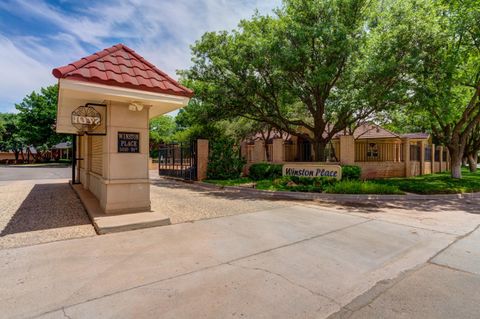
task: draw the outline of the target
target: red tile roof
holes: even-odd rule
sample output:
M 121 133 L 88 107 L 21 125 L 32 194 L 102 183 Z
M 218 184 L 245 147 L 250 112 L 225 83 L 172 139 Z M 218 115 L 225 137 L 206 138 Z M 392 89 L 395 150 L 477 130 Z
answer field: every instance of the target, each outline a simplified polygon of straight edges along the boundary
M 147 91 L 161 93 L 190 97 L 193 97 L 193 91 L 183 86 L 171 78 L 135 52 L 123 44 L 118 44 L 98 52 L 62 67 L 59 67 L 52 70 L 52 74 L 57 78 L 63 78 L 75 80 L 93 82 L 101 84 L 116 86 Z

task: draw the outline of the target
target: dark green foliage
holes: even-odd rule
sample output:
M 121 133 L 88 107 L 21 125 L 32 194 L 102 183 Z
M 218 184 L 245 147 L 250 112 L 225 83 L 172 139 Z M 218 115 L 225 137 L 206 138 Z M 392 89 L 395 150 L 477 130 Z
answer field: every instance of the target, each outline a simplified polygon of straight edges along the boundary
M 235 145 L 233 140 L 225 137 L 212 140 L 207 171 L 207 175 L 208 179 L 217 180 L 235 179 L 240 177 L 245 161 L 244 159 L 240 157 L 238 148 Z
M 329 186 L 325 190 L 326 193 L 345 194 L 404 194 L 399 188 L 398 186 L 378 184 L 372 181 L 344 180 Z
M 33 92 L 25 97 L 21 103 L 15 105 L 16 109 L 19 111 L 17 115 L 18 123 L 19 135 L 27 145 L 41 146 L 42 145 L 52 146 L 66 139 L 64 135 L 60 135 L 55 132 L 56 114 L 58 91 L 58 85 L 41 88 L 41 93 Z
M 346 165 L 342 166 L 342 180 L 360 180 L 361 174 L 361 169 L 359 166 L 351 165 Z
M 249 172 L 249 177 L 254 180 L 273 179 L 277 178 L 282 176 L 282 171 L 283 165 L 279 164 L 257 163 L 250 165 Z
M 283 176 L 283 177 L 275 179 L 272 184 L 279 190 L 284 190 L 302 192 L 321 192 L 325 190 L 325 188 L 330 186 L 336 183 L 336 179 L 325 177 L 317 177 L 313 178 L 293 176 Z

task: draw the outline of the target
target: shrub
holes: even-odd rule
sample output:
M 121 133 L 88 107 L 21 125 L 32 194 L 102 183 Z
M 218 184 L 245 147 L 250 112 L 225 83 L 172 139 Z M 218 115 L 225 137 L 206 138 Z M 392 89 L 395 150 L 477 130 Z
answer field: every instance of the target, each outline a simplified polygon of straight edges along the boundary
M 207 179 L 217 180 L 236 179 L 240 177 L 244 164 L 245 166 L 246 161 L 240 157 L 238 149 L 233 140 L 225 137 L 221 137 L 213 141 L 209 156 L 209 162 L 207 168 Z
M 280 189 L 292 191 L 307 192 L 322 192 L 326 188 L 336 183 L 336 179 L 332 178 L 324 177 L 317 177 L 313 178 L 293 176 L 283 176 L 278 178 L 273 181 L 273 185 Z
M 277 178 L 282 176 L 282 169 L 283 165 L 279 164 L 257 163 L 250 165 L 249 173 L 249 177 L 254 180 L 273 179 Z
M 345 180 L 331 185 L 325 188 L 326 193 L 349 194 L 403 194 L 403 192 L 396 186 L 378 184 L 371 182 L 354 181 L 350 180 Z
M 360 180 L 361 174 L 361 169 L 359 166 L 351 165 L 346 165 L 342 166 L 342 180 Z

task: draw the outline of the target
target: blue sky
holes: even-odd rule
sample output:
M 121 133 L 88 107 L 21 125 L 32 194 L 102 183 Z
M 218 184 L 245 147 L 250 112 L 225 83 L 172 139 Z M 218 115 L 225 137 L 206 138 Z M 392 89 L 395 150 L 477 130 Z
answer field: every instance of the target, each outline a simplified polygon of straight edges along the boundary
M 187 68 L 190 64 L 190 47 L 205 31 L 232 30 L 241 19 L 250 17 L 257 10 L 262 13 L 268 13 L 281 4 L 281 0 L 102 0 L 98 1 L 58 0 L 0 0 L 0 112 L 15 112 L 14 104 L 20 102 L 25 95 L 44 86 L 56 83 L 56 79 L 51 75 L 51 70 L 55 67 L 61 66 L 87 55 L 118 43 L 123 43 L 133 49 L 176 79 L 175 70 Z

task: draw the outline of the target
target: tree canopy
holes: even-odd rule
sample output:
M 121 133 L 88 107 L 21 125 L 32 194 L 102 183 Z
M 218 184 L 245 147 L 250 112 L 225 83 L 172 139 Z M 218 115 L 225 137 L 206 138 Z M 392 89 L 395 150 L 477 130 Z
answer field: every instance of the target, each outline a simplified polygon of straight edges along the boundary
M 227 117 L 238 116 L 266 123 L 280 130 L 295 135 L 302 135 L 313 143 L 317 160 L 322 160 L 324 147 L 336 133 L 372 118 L 376 112 L 387 109 L 407 101 L 409 75 L 415 68 L 416 57 L 419 53 L 416 43 L 424 34 L 423 28 L 412 23 L 416 18 L 411 4 L 405 1 L 323 0 L 286 0 L 281 8 L 276 11 L 274 16 L 255 15 L 251 20 L 242 21 L 237 29 L 231 32 L 208 32 L 192 48 L 193 66 L 182 74 L 186 83 L 194 87 L 198 99 L 204 108 L 217 117 Z

